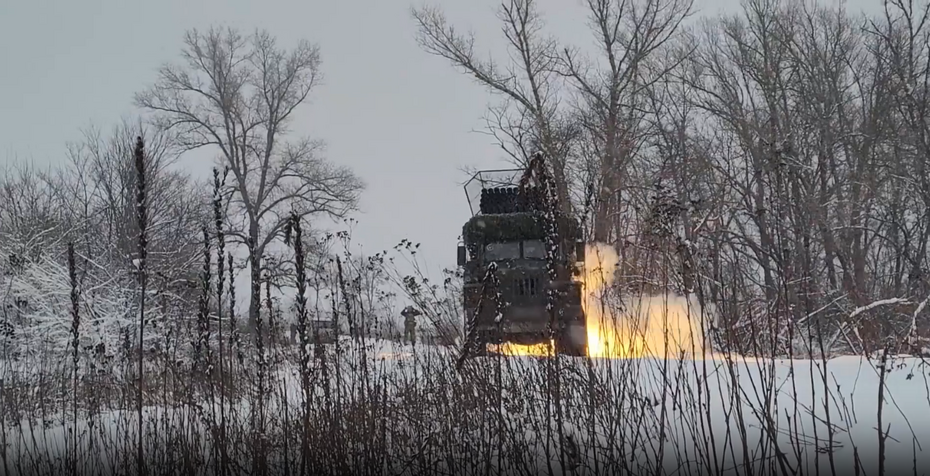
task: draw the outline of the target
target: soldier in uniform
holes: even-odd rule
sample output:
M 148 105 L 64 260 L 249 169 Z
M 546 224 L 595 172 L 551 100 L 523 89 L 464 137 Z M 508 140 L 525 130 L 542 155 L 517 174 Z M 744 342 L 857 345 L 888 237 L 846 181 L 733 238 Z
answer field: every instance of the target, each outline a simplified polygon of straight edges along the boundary
M 412 306 L 408 306 L 400 313 L 404 318 L 404 341 L 415 345 L 416 338 L 415 334 L 416 326 L 416 317 L 423 314 Z

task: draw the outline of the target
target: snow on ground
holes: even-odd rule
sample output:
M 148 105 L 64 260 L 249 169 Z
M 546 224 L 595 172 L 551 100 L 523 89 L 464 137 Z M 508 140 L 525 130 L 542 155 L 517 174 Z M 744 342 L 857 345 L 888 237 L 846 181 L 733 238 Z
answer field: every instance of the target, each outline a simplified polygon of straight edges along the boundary
M 930 368 L 918 358 L 893 357 L 884 376 L 884 401 L 879 415 L 880 363 L 856 357 L 843 357 L 824 362 L 729 358 L 717 355 L 699 359 L 592 359 L 590 368 L 586 359 L 565 359 L 563 365 L 564 431 L 570 435 L 580 455 L 575 462 L 593 472 L 595 440 L 601 465 L 611 458 L 624 461 L 630 471 L 649 469 L 660 460 L 666 474 L 747 473 L 740 466 L 776 468 L 779 473 L 832 474 L 878 474 L 880 447 L 884 445 L 885 471 L 902 472 L 930 465 Z M 542 415 L 546 360 L 533 357 L 491 357 L 471 360 L 470 378 L 500 378 L 504 390 L 501 408 L 486 408 L 516 422 Z M 371 381 L 391 382 L 390 392 L 399 396 L 403 386 L 425 386 L 431 372 L 452 374 L 454 355 L 449 349 L 403 346 L 380 341 L 370 344 L 364 355 Z M 49 422 L 21 422 L 18 427 L 5 427 L 8 456 L 49 452 L 61 454 L 70 446 L 70 415 L 64 420 Z M 103 461 L 108 443 L 123 440 L 136 431 L 134 413 L 107 412 L 92 420 L 78 422 L 81 450 Z M 271 380 L 285 391 L 292 408 L 299 408 L 301 396 L 298 374 L 292 366 L 280 369 Z M 347 351 L 342 382 L 348 392 L 358 392 L 360 382 L 353 380 L 363 359 Z M 146 420 L 163 422 L 166 417 L 185 422 L 184 410 L 148 409 Z M 546 445 L 541 430 L 525 429 L 527 443 L 541 455 Z M 228 412 L 247 422 L 249 405 L 240 402 Z M 280 401 L 271 401 L 266 409 L 270 412 L 282 412 Z M 878 420 L 887 437 L 881 445 Z M 205 453 L 209 444 L 201 439 Z
M 858 466 L 865 475 L 878 472 L 880 439 L 884 439 L 885 471 L 908 471 L 930 464 L 930 365 L 922 359 L 892 355 L 886 365 L 884 385 L 880 385 L 880 361 L 851 356 L 826 361 L 800 360 L 772 360 L 711 355 L 691 359 L 592 359 L 592 371 L 602 386 L 610 388 L 615 401 L 621 401 L 620 393 L 627 392 L 627 406 L 637 399 L 655 409 L 627 422 L 626 434 L 636 431 L 634 424 L 650 426 L 654 437 L 664 430 L 667 444 L 641 453 L 644 459 L 661 455 L 666 469 L 671 473 L 690 460 L 693 472 L 712 466 L 720 472 L 748 462 L 768 458 L 798 469 L 804 474 L 824 473 L 853 474 Z M 545 361 L 531 357 L 506 357 L 502 366 L 515 376 L 541 373 L 532 371 Z M 585 441 L 585 422 L 566 419 L 566 427 L 574 429 L 576 441 Z M 410 348 L 391 351 L 381 348 L 377 354 L 384 357 L 413 359 Z M 637 445 L 648 446 L 646 441 L 628 441 L 629 447 L 615 441 L 611 443 L 628 453 L 638 451 Z M 573 359 L 571 367 L 587 376 L 585 359 Z M 884 391 L 881 421 L 884 438 L 879 434 L 879 391 Z M 660 416 L 664 392 L 667 415 Z M 603 446 L 610 446 L 603 433 L 598 439 Z M 715 446 L 717 462 L 708 449 Z

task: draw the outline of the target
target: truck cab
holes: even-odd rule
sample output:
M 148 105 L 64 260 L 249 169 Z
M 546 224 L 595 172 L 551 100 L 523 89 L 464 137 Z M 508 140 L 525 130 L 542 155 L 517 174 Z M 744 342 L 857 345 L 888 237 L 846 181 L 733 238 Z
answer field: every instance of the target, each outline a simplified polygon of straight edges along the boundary
M 512 172 L 514 177 L 522 170 L 479 172 L 466 186 L 466 195 L 478 197 L 479 206 L 472 209 L 472 216 L 463 227 L 462 242 L 458 250 L 458 263 L 463 269 L 465 322 L 466 328 L 474 327 L 480 350 L 488 344 L 511 343 L 525 345 L 545 344 L 554 339 L 557 353 L 581 356 L 586 355 L 587 343 L 581 284 L 573 278 L 580 274 L 584 258 L 584 246 L 577 221 L 554 213 L 557 230 L 556 236 L 548 237 L 545 210 L 531 195 L 512 182 L 488 180 L 488 175 Z M 550 278 L 546 251 L 549 243 L 554 246 L 553 263 L 555 279 Z M 550 290 L 554 292 L 552 310 L 548 308 Z M 553 325 L 553 335 L 549 333 L 550 320 Z M 469 195 L 469 183 L 473 187 Z

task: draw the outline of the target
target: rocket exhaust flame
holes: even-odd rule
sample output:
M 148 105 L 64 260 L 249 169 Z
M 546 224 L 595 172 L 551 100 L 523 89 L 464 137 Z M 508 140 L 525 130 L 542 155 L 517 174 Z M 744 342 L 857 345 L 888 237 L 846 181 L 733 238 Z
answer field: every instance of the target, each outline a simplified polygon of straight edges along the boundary
M 583 280 L 584 286 L 583 305 L 586 313 L 589 358 L 606 358 L 676 357 L 682 355 L 702 354 L 704 341 L 697 305 L 680 296 L 634 296 L 614 305 L 608 293 L 619 264 L 618 255 L 612 247 L 599 243 L 586 245 L 586 259 Z
M 612 303 L 617 300 L 609 292 L 620 261 L 616 252 L 610 245 L 598 243 L 586 244 L 586 258 L 583 273 L 579 280 L 583 283 L 582 305 L 585 311 L 588 342 L 588 356 L 592 358 L 604 358 L 679 357 L 683 355 L 697 356 L 703 353 L 704 336 L 700 324 L 700 310 L 696 304 L 681 296 L 643 296 L 627 299 L 622 303 Z M 488 345 L 488 351 L 511 356 L 553 356 L 552 344 L 524 345 L 506 343 L 499 346 Z
M 525 356 L 548 357 L 554 355 L 554 345 L 541 343 L 542 344 L 529 345 L 510 343 L 504 343 L 499 345 L 493 344 L 488 344 L 488 351 L 491 353 L 500 354 L 508 356 Z

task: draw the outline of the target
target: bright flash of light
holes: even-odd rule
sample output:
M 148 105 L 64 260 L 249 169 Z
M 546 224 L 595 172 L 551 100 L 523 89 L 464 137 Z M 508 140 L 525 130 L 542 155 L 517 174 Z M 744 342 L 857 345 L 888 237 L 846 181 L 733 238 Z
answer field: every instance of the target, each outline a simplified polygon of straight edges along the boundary
M 704 339 L 701 330 L 698 306 L 683 297 L 669 295 L 663 296 L 644 296 L 625 299 L 623 305 L 611 303 L 606 293 L 613 281 L 620 260 L 614 248 L 606 244 L 594 243 L 586 245 L 585 265 L 581 280 L 583 284 L 583 306 L 586 317 L 589 357 L 602 358 L 675 357 L 683 354 L 695 356 L 702 353 Z
M 551 343 L 548 344 L 544 343 L 529 345 L 509 343 L 498 344 L 488 344 L 487 347 L 488 352 L 509 356 L 525 356 L 546 357 L 554 355 L 554 345 Z
M 631 296 L 624 299 L 622 303 L 612 302 L 607 292 L 613 283 L 620 260 L 615 249 L 607 244 L 588 243 L 586 249 L 583 273 L 578 279 L 582 284 L 582 306 L 585 312 L 588 343 L 588 356 L 592 358 L 621 358 L 697 356 L 703 353 L 704 334 L 701 330 L 700 310 L 698 304 L 680 296 Z M 528 356 L 545 357 L 554 355 L 554 343 L 529 345 L 505 343 L 498 345 L 489 344 L 487 348 L 489 352 L 510 356 Z

